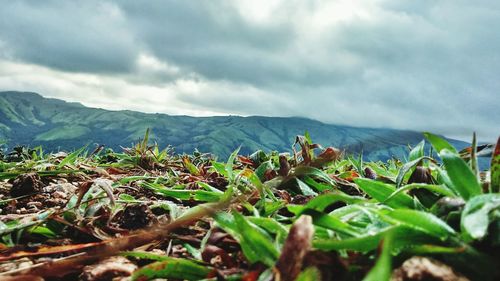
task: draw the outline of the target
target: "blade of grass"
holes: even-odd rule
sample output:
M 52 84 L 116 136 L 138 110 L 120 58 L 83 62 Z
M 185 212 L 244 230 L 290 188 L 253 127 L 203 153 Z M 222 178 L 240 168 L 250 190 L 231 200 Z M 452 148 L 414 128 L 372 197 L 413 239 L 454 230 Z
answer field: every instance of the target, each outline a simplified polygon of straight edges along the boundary
M 441 150 L 439 154 L 445 165 L 446 171 L 452 183 L 456 190 L 455 191 L 459 194 L 466 200 L 467 200 L 474 196 L 478 195 L 482 193 L 482 189 L 479 183 L 477 178 L 471 169 L 459 155 L 445 148 Z
M 386 203 L 384 202 L 388 201 L 398 194 L 401 193 L 415 189 L 424 189 L 450 197 L 456 197 L 457 195 L 451 190 L 444 185 L 438 185 L 420 184 L 416 183 L 418 184 L 412 184 L 406 185 L 398 189 L 394 192 L 383 202 L 381 203 Z
M 500 191 L 500 137 L 499 137 L 496 144 L 491 160 L 490 170 L 491 172 L 491 186 L 490 191 L 493 193 L 499 193 Z
M 456 149 L 447 141 L 441 137 L 434 134 L 428 132 L 424 132 L 424 134 L 425 138 L 429 141 L 434 148 L 438 154 L 442 151 L 440 150 L 446 149 L 450 150 L 452 152 L 457 153 Z
M 389 222 L 401 224 L 439 238 L 442 240 L 445 240 L 450 237 L 456 234 L 456 232 L 450 226 L 440 219 L 432 214 L 427 212 L 405 209 L 398 209 L 390 212 L 386 214 L 382 214 L 381 213 L 382 217 L 389 218 Z
M 394 196 L 390 200 L 386 200 L 397 190 L 394 186 L 390 185 L 380 182 L 368 179 L 358 178 L 354 180 L 357 185 L 365 192 L 370 196 L 379 202 L 383 202 L 387 205 L 394 208 L 415 208 L 415 204 L 413 199 L 409 196 L 405 194 L 400 193 Z
M 189 280 L 200 280 L 215 275 L 214 269 L 208 266 L 204 265 L 182 258 L 170 258 L 147 265 L 134 272 L 132 276 L 132 280 L 151 280 L 161 278 Z
M 382 241 L 382 249 L 380 254 L 375 265 L 365 277 L 362 281 L 384 281 L 389 280 L 391 276 L 392 262 L 392 253 L 391 253 L 393 246 L 394 236 L 393 231 L 389 231 L 384 237 Z

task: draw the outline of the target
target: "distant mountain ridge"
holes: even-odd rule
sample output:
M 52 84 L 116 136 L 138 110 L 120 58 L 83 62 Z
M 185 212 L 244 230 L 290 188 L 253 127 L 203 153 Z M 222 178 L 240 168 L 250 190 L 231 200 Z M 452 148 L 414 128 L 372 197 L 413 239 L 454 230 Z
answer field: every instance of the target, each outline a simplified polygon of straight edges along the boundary
M 423 139 L 422 133 L 412 131 L 388 129 L 361 128 L 328 124 L 305 118 L 264 117 L 258 116 L 245 117 L 233 116 L 202 117 L 176 116 L 161 114 L 150 114 L 125 110 L 120 112 L 86 107 L 78 103 L 71 103 L 60 100 L 45 98 L 35 93 L 9 91 L 0 93 L 0 140 L 5 140 L 10 147 L 19 144 L 32 146 L 43 145 L 45 150 L 71 150 L 87 144 L 103 144 L 114 149 L 124 146 L 129 146 L 141 138 L 148 127 L 152 129 L 151 139 L 163 146 L 172 145 L 178 153 L 191 152 L 196 148 L 203 152 L 210 152 L 224 158 L 240 145 L 243 153 L 250 153 L 259 149 L 267 151 L 289 151 L 296 135 L 304 134 L 307 129 L 314 141 L 324 146 L 333 146 L 345 149 L 350 152 L 361 152 L 369 160 L 385 160 L 393 156 L 402 157 L 408 153 L 408 145 L 414 145 Z M 467 146 L 465 142 L 450 140 L 458 149 Z

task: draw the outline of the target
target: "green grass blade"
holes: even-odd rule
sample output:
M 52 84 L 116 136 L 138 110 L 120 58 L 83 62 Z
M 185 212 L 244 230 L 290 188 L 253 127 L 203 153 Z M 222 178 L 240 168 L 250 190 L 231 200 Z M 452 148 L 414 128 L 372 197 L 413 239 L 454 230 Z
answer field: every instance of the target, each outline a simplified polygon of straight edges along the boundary
M 461 227 L 462 231 L 467 238 L 472 239 L 480 239 L 486 236 L 489 225 L 491 221 L 497 219 L 500 220 L 500 194 L 484 194 L 475 197 L 468 201 L 463 210 L 461 217 Z M 496 211 L 496 218 L 494 214 Z
M 203 265 L 187 259 L 177 258 L 170 258 L 153 263 L 143 267 L 133 273 L 132 280 L 150 280 L 162 278 L 167 279 L 196 280 L 204 279 L 214 274 L 214 269 L 208 266 Z
M 350 236 L 356 236 L 360 235 L 359 230 L 345 222 L 336 217 L 313 210 L 307 210 L 302 213 L 312 217 L 314 225 L 319 226 L 336 231 L 336 232 L 344 234 Z
M 496 146 L 494 152 L 492 156 L 490 168 L 491 174 L 491 186 L 490 191 L 494 193 L 496 193 L 500 192 L 500 136 L 497 141 Z
M 275 246 L 270 236 L 263 230 L 254 224 L 250 222 L 243 216 L 237 212 L 233 212 L 232 214 L 224 213 L 217 213 L 214 217 L 218 225 L 232 236 L 238 241 L 245 256 L 251 264 L 259 261 L 268 266 L 273 266 L 279 256 L 279 251 Z
M 445 166 L 446 171 L 454 187 L 456 192 L 462 196 L 466 200 L 467 200 L 474 196 L 481 194 L 482 190 L 477 178 L 473 172 L 470 168 L 460 156 L 456 153 L 449 150 L 445 148 L 441 150 L 439 154 Z
M 470 165 L 471 169 L 476 177 L 478 177 L 479 173 L 477 159 L 477 141 L 476 134 L 474 131 L 472 141 L 470 157 L 471 157 L 470 161 Z
M 339 250 L 352 250 L 362 252 L 367 252 L 376 249 L 384 236 L 391 231 L 393 231 L 395 236 L 394 247 L 395 250 L 404 249 L 420 245 L 428 245 L 438 243 L 441 241 L 434 237 L 415 229 L 402 225 L 398 225 L 396 226 L 392 226 L 385 228 L 373 233 L 364 233 L 361 235 L 356 237 L 339 240 L 340 239 L 326 239 L 313 241 L 314 247 L 322 251 Z
M 367 234 L 356 237 L 345 239 L 340 240 L 336 239 L 320 240 L 313 241 L 313 246 L 318 249 L 323 251 L 340 250 L 351 250 L 365 252 L 375 249 L 378 245 L 384 234 L 388 230 L 372 234 Z
M 329 206 L 337 202 L 344 202 L 348 204 L 354 204 L 364 202 L 366 201 L 365 198 L 359 197 L 351 196 L 339 191 L 322 194 L 312 199 L 305 205 L 290 205 L 288 209 L 298 217 L 307 209 L 315 210 L 321 212 L 322 212 Z
M 331 185 L 332 185 L 333 188 L 336 184 L 326 173 L 319 169 L 313 167 L 307 166 L 300 166 L 293 169 L 291 174 L 294 176 L 300 177 L 304 177 L 306 176 L 319 179 Z
M 418 158 L 404 164 L 399 171 L 399 172 L 396 178 L 396 186 L 398 189 L 401 185 L 405 175 L 422 161 L 425 159 L 433 160 L 431 158 L 423 156 Z
M 61 169 L 67 165 L 72 164 L 70 165 L 74 165 L 75 162 L 78 158 L 84 151 L 87 147 L 87 145 L 83 147 L 66 156 L 57 166 L 57 169 Z
M 387 205 L 394 208 L 409 208 L 411 209 L 415 207 L 414 199 L 406 194 L 400 193 L 394 196 L 390 200 L 386 200 L 397 190 L 394 186 L 380 182 L 368 179 L 359 178 L 354 180 L 357 185 L 365 192 L 370 196 L 379 202 L 383 202 Z
M 321 275 L 318 269 L 314 267 L 310 267 L 308 268 L 307 268 L 302 272 L 300 274 L 297 278 L 296 281 L 316 281 L 321 280 Z
M 452 197 L 456 197 L 456 194 L 451 190 L 444 185 L 440 185 L 418 184 L 410 184 L 402 187 L 398 189 L 389 196 L 386 200 L 387 201 L 391 200 L 393 197 L 400 193 L 401 193 L 415 189 L 425 189 L 445 196 Z
M 387 281 L 390 279 L 392 270 L 392 255 L 391 253 L 393 245 L 394 237 L 393 231 L 391 231 L 385 235 L 382 244 L 382 250 L 379 256 L 375 265 L 364 278 L 363 281 Z
M 425 140 L 423 140 L 418 144 L 410 151 L 408 161 L 410 162 L 415 160 L 424 156 L 424 152 Z
M 231 154 L 228 159 L 227 163 L 226 163 L 224 168 L 230 181 L 233 181 L 235 177 L 234 175 L 233 166 L 236 158 L 238 154 L 241 147 L 239 147 L 233 152 Z
M 452 152 L 457 153 L 456 149 L 447 141 L 441 137 L 428 132 L 424 133 L 425 138 L 429 141 L 434 148 L 438 154 L 442 151 L 440 150 L 446 149 L 450 150 Z
M 440 219 L 432 214 L 427 212 L 405 209 L 397 209 L 399 210 L 394 210 L 386 214 L 382 214 L 383 217 L 390 218 L 389 221 L 394 223 L 395 222 L 403 225 L 439 238 L 442 240 L 445 240 L 453 235 L 455 235 L 455 231 L 450 226 Z

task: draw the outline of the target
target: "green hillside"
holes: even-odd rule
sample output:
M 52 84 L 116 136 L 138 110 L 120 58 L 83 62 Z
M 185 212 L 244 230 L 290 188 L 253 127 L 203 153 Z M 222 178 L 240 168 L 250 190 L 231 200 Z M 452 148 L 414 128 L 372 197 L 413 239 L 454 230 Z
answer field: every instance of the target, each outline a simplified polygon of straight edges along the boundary
M 128 146 L 143 136 L 146 128 L 152 128 L 152 138 L 161 146 L 172 145 L 177 153 L 190 152 L 196 149 L 225 157 L 237 147 L 242 146 L 242 153 L 249 153 L 259 149 L 270 151 L 290 151 L 295 136 L 308 131 L 316 142 L 326 145 L 340 147 L 352 152 L 363 152 L 366 158 L 372 160 L 387 159 L 393 156 L 401 157 L 407 153 L 408 145 L 414 145 L 423 139 L 421 133 L 401 130 L 362 128 L 327 124 L 305 118 L 251 117 L 225 116 L 221 117 L 204 117 L 172 116 L 164 114 L 148 114 L 130 111 L 112 111 L 85 107 L 80 104 L 45 98 L 35 93 L 19 92 L 0 92 L 0 138 L 7 142 L 10 147 L 19 144 L 32 146 L 43 145 L 44 149 L 53 150 L 63 149 L 70 150 L 88 144 L 102 144 L 115 149 L 121 146 Z M 456 141 L 452 143 L 458 147 L 463 147 L 466 143 Z

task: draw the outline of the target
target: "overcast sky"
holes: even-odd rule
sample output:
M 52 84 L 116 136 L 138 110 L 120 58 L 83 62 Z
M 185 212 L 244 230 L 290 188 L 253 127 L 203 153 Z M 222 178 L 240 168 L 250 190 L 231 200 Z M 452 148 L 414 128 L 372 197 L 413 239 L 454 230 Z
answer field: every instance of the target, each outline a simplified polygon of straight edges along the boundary
M 81 102 L 86 106 L 202 116 L 235 114 L 240 115 L 303 116 L 329 123 L 432 131 L 467 140 L 475 129 L 482 140 L 493 141 L 500 133 L 500 0 L 430 0 L 357 0 L 335 1 L 275 0 L 255 1 L 131 1 L 3 1 L 0 11 L 0 90 L 34 91 L 46 96 Z

